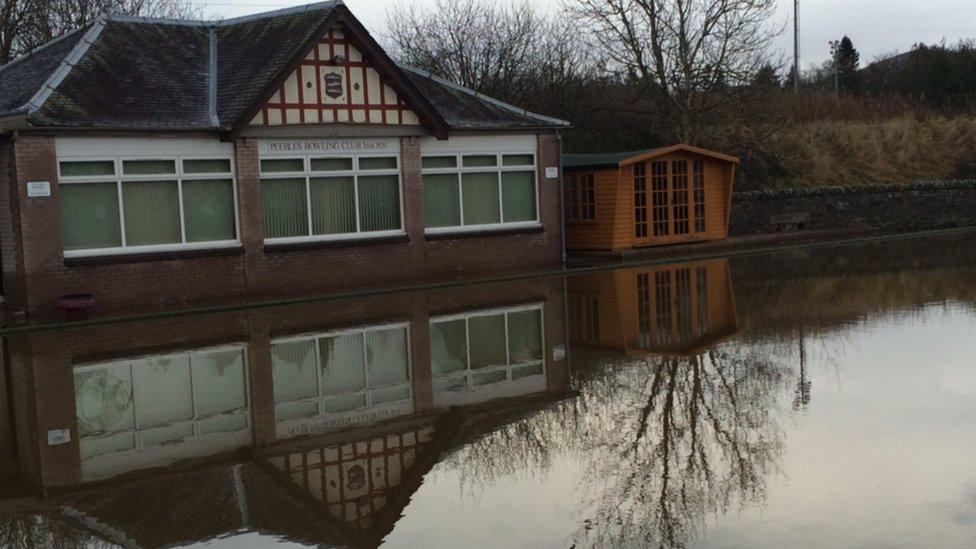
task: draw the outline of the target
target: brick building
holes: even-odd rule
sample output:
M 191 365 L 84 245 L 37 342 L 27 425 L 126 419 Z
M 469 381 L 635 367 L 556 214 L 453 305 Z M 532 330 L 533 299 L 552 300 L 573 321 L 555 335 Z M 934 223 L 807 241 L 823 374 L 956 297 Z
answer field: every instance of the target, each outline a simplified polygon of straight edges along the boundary
M 107 15 L 0 69 L 0 205 L 0 243 L 4 296 L 9 308 L 40 314 L 52 311 L 59 295 L 93 293 L 101 310 L 296 292 L 337 290 L 552 266 L 561 263 L 558 131 L 568 123 L 513 107 L 392 61 L 340 0 L 218 22 L 171 21 Z

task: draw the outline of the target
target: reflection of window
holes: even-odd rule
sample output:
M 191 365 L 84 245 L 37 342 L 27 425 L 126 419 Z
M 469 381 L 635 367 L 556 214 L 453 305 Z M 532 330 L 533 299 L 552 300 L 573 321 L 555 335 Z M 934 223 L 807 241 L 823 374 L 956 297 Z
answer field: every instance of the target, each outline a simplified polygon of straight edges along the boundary
M 247 429 L 249 423 L 245 357 L 244 348 L 221 348 L 84 366 L 74 370 L 75 402 L 82 458 L 149 447 L 173 442 L 206 437 L 221 433 Z
M 431 359 L 434 393 L 457 392 L 543 374 L 544 366 L 541 305 L 529 307 L 477 312 L 455 316 L 432 319 L 430 327 Z
M 271 347 L 277 422 L 366 409 L 411 400 L 411 393 L 406 325 L 375 327 L 274 341 Z
M 450 231 L 465 227 L 475 227 L 479 229 L 496 225 L 507 225 L 523 223 L 537 223 L 535 153 L 497 154 L 475 154 L 425 155 L 422 160 L 424 197 L 425 226 L 429 232 Z
M 597 343 L 599 340 L 599 297 L 594 295 L 572 295 L 569 297 L 570 317 L 573 321 L 572 326 L 573 332 L 573 341 L 583 343 Z
M 310 157 L 261 159 L 261 188 L 265 239 L 274 242 L 313 240 L 353 236 L 367 233 L 371 236 L 402 233 L 401 196 L 398 156 L 359 156 L 355 157 Z
M 183 157 L 156 159 L 62 159 L 59 163 L 59 187 L 63 242 L 66 256 L 165 250 L 236 244 L 238 240 L 233 170 L 231 158 L 194 158 Z
M 566 176 L 565 200 L 566 216 L 566 221 L 587 221 L 596 219 L 595 208 L 595 177 L 593 173 L 571 173 Z

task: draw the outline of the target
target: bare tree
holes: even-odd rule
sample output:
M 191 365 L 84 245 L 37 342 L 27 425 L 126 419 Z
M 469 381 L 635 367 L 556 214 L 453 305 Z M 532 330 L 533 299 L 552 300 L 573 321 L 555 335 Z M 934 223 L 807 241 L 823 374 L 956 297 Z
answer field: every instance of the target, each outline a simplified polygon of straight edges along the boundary
M 200 14 L 200 9 L 194 6 L 191 0 L 0 0 L 0 64 L 6 63 L 18 56 L 26 54 L 49 41 L 88 23 L 106 13 L 177 19 L 193 18 Z
M 705 117 L 732 102 L 741 100 L 755 74 L 770 61 L 769 44 L 783 30 L 771 22 L 776 0 L 566 0 L 566 6 L 576 20 L 589 27 L 603 54 L 623 72 L 634 76 L 644 85 L 646 92 L 653 94 L 666 109 L 675 139 L 691 143 L 698 141 Z
M 388 14 L 390 47 L 395 57 L 406 63 L 480 92 L 505 100 L 518 100 L 522 105 L 541 88 L 562 87 L 592 68 L 591 50 L 583 42 L 585 36 L 577 31 L 574 24 L 561 18 L 540 16 L 528 3 L 507 7 L 476 0 L 439 0 L 431 9 L 421 10 L 413 6 L 398 5 Z

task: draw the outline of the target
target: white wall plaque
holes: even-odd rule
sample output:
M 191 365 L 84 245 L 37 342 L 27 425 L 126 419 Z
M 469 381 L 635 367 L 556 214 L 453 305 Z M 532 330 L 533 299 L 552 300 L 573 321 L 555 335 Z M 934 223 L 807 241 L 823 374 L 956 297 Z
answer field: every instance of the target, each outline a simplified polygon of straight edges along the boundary
M 51 446 L 65 444 L 70 442 L 71 438 L 69 429 L 58 429 L 56 430 L 48 430 L 47 437 L 48 445 Z
M 545 171 L 545 175 L 546 179 L 554 180 L 559 178 L 559 171 L 558 167 L 546 167 Z
M 27 194 L 29 198 L 47 197 L 51 197 L 51 187 L 49 181 L 29 181 L 27 184 Z

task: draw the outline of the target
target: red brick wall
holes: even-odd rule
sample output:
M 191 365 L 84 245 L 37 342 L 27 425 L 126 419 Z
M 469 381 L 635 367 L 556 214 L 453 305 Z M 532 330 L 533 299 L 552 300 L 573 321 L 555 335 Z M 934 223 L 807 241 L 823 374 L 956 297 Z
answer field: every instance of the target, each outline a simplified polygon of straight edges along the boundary
M 55 139 L 47 135 L 20 135 L 9 147 L 0 142 L 0 179 L 8 156 L 13 170 L 9 196 L 0 196 L 0 242 L 8 302 L 13 310 L 26 310 L 37 317 L 58 314 L 54 301 L 60 296 L 73 293 L 94 293 L 99 313 L 106 314 L 126 309 L 170 308 L 257 297 L 365 289 L 394 284 L 408 284 L 459 277 L 472 277 L 559 265 L 562 257 L 558 182 L 544 179 L 544 167 L 558 165 L 559 145 L 554 133 L 538 135 L 539 188 L 542 232 L 427 241 L 424 235 L 419 137 L 402 137 L 401 148 L 404 196 L 405 228 L 409 241 L 271 251 L 264 249 L 257 142 L 248 138 L 238 139 L 235 152 L 242 247 L 242 254 L 173 258 L 139 262 L 118 258 L 114 263 L 66 264 L 63 258 L 58 199 Z M 26 181 L 52 181 L 51 198 L 26 198 Z

